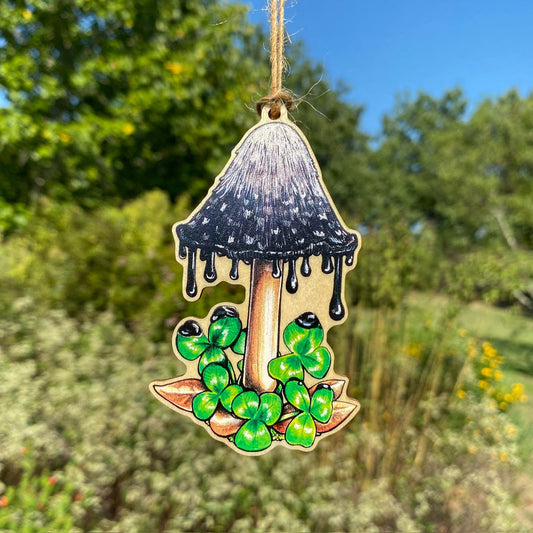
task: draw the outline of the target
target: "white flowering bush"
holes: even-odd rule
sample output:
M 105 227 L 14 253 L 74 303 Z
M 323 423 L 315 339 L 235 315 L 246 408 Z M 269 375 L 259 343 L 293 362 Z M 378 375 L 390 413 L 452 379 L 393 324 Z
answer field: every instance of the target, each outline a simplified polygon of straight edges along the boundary
M 0 531 L 108 532 L 306 532 L 343 531 L 421 533 L 521 532 L 514 518 L 517 504 L 511 481 L 520 464 L 517 452 L 518 429 L 508 418 L 514 403 L 528 401 L 520 384 L 507 381 L 503 357 L 490 344 L 470 338 L 461 330 L 456 332 L 451 315 L 430 326 L 407 317 L 404 311 L 393 312 L 352 310 L 352 321 L 332 333 L 338 371 L 350 376 L 350 395 L 361 400 L 361 412 L 344 430 L 325 439 L 309 455 L 279 447 L 261 457 L 242 457 L 210 437 L 202 428 L 160 405 L 149 392 L 148 384 L 160 375 L 181 375 L 184 366 L 170 355 L 170 331 L 185 312 L 166 220 L 183 218 L 185 206 L 173 208 L 161 194 L 154 191 L 123 208 L 106 207 L 91 215 L 74 208 L 44 205 L 41 218 L 33 221 L 27 231 L 0 243 L 0 406 Z M 212 291 L 200 306 L 186 312 L 201 317 L 220 296 Z
M 395 441 L 393 426 L 402 415 L 401 407 L 375 424 L 368 394 L 360 417 L 344 431 L 321 443 L 315 452 L 306 455 L 279 448 L 260 458 L 241 457 L 206 435 L 200 428 L 159 405 L 147 391 L 151 376 L 180 371 L 178 360 L 169 361 L 167 343 L 155 344 L 132 334 L 105 312 L 90 322 L 78 322 L 63 311 L 47 309 L 28 296 L 2 305 L 0 356 L 1 373 L 0 400 L 4 407 L 0 436 L 0 530 L 108 531 L 119 532 L 169 531 L 258 532 L 308 531 L 429 532 L 438 528 L 443 531 L 518 531 L 508 479 L 516 459 L 516 433 L 507 416 L 490 398 L 464 397 L 450 390 L 418 403 L 410 423 L 402 427 L 401 439 Z M 420 422 L 426 412 L 430 412 L 428 423 L 422 427 Z

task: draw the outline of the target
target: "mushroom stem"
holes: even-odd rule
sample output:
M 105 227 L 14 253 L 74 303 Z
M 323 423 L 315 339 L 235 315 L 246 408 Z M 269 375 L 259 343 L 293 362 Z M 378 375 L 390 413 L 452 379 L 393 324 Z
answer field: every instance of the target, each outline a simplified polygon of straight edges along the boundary
M 252 264 L 251 273 L 251 282 L 247 329 L 247 335 L 243 374 L 243 383 L 245 387 L 253 389 L 257 392 L 273 392 L 276 387 L 276 381 L 269 375 L 268 365 L 271 360 L 277 357 L 278 352 L 281 293 L 282 293 L 282 274 L 277 278 L 273 276 L 273 261 L 255 259 Z

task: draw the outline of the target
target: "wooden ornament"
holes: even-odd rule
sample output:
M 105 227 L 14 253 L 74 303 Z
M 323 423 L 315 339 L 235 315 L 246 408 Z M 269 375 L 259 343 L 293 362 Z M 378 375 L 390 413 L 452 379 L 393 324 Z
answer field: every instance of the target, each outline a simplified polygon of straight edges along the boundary
M 269 118 L 269 106 L 264 106 L 260 121 L 245 134 L 203 201 L 187 219 L 173 225 L 177 261 L 184 266 L 183 294 L 190 302 L 199 298 L 204 288 L 224 281 L 245 286 L 245 301 L 239 304 L 228 302 L 215 306 L 205 318 L 188 318 L 178 323 L 173 336 L 174 354 L 188 366 L 185 374 L 179 377 L 153 382 L 149 387 L 157 399 L 206 428 L 214 436 L 242 454 L 262 454 L 279 445 L 301 450 L 312 450 L 321 438 L 342 428 L 358 412 L 360 404 L 346 395 L 347 379 L 334 373 L 332 351 L 326 340 L 328 329 L 346 319 L 344 284 L 346 272 L 354 268 L 361 240 L 357 232 L 345 227 L 324 185 L 317 161 L 303 133 L 289 120 L 284 106 L 278 119 Z

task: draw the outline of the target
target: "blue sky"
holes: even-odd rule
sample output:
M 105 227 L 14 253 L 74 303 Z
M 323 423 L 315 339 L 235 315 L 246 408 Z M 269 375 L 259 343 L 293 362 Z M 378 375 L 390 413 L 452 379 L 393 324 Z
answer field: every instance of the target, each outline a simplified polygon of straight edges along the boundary
M 446 89 L 461 86 L 472 108 L 483 99 L 500 95 L 515 86 L 523 96 L 529 94 L 533 87 L 533 0 L 286 0 L 286 27 L 293 40 L 300 39 L 305 42 L 308 54 L 325 65 L 331 80 L 343 79 L 351 88 L 347 98 L 366 107 L 362 119 L 362 128 L 369 133 L 378 134 L 382 115 L 392 110 L 396 95 L 407 93 L 414 95 L 421 90 L 436 96 L 441 95 Z M 266 0 L 248 0 L 251 21 L 267 24 Z

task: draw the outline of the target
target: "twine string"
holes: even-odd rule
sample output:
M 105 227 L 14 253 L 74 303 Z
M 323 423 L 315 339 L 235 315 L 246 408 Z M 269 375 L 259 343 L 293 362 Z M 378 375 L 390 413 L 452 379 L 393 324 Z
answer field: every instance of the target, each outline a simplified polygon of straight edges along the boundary
M 289 92 L 283 89 L 282 80 L 284 65 L 284 58 L 283 54 L 284 50 L 285 30 L 284 26 L 285 0 L 270 0 L 270 52 L 271 74 L 271 84 L 270 93 L 262 98 L 257 103 L 257 110 L 260 116 L 263 105 L 270 105 L 270 118 L 279 118 L 283 104 L 290 111 L 293 101 Z

